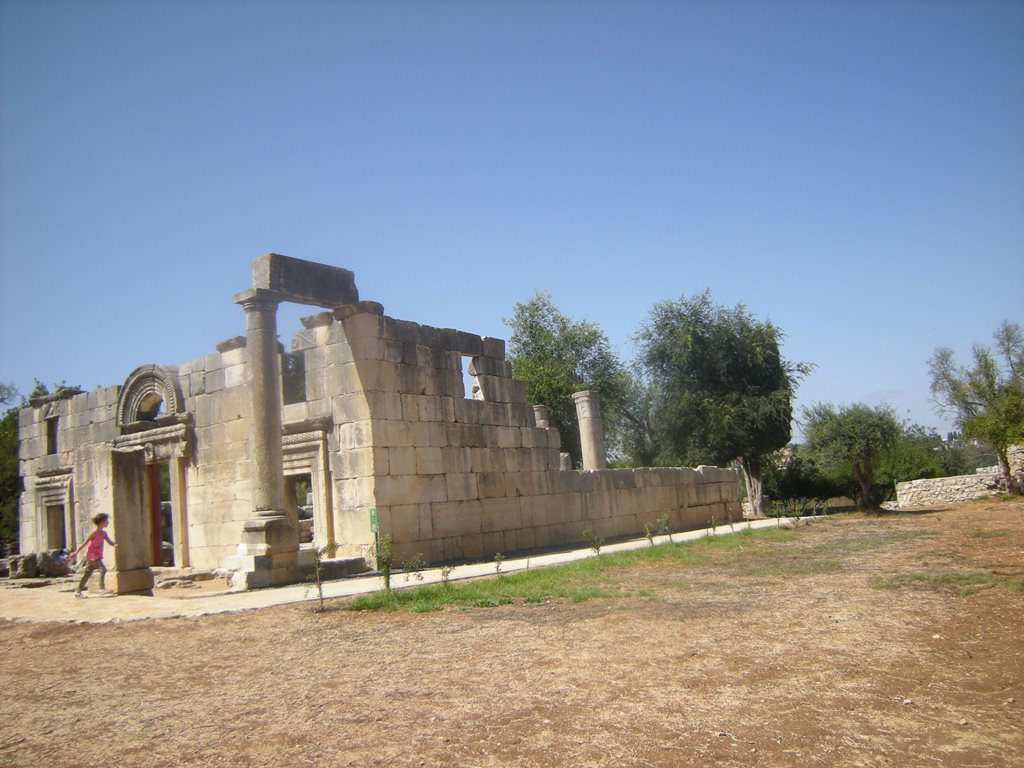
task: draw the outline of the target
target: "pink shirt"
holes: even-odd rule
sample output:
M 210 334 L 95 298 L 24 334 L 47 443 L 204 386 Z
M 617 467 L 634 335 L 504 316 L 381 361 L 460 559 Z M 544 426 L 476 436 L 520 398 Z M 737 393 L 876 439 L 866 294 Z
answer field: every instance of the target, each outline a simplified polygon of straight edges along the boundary
M 90 536 L 86 552 L 86 556 L 87 560 L 94 561 L 102 560 L 103 556 L 104 542 L 110 540 L 104 529 L 96 529 Z

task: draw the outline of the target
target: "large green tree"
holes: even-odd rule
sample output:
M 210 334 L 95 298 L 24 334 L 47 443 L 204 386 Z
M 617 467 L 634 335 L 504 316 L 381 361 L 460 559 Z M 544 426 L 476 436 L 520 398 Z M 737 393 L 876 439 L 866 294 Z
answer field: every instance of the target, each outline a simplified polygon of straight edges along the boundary
M 791 437 L 792 401 L 797 383 L 811 368 L 807 364 L 786 362 L 780 352 L 781 330 L 770 322 L 755 319 L 742 304 L 731 308 L 714 304 L 709 290 L 695 296 L 657 303 L 636 336 L 654 418 L 649 419 L 656 462 L 661 465 L 728 464 L 736 460 L 741 468 L 754 515 L 763 516 L 763 475 L 774 452 L 787 445 Z
M 580 461 L 581 453 L 578 420 L 571 393 L 587 389 L 596 390 L 599 394 L 607 445 L 615 445 L 618 441 L 619 428 L 628 385 L 628 376 L 603 331 L 593 322 L 573 319 L 563 314 L 556 306 L 549 292 L 538 292 L 527 301 L 515 303 L 512 317 L 504 320 L 511 329 L 508 354 L 515 378 L 525 383 L 528 402 L 547 406 L 550 423 L 560 431 L 563 449 L 571 454 L 575 463 Z
M 1024 333 L 1019 325 L 1005 320 L 994 335 L 995 348 L 976 344 L 972 348 L 972 364 L 968 367 L 958 365 L 952 350 L 944 347 L 936 349 L 928 363 L 932 379 L 931 390 L 935 402 L 942 411 L 955 416 L 965 436 L 975 438 L 990 446 L 996 454 L 1004 482 L 1011 493 L 1024 494 L 1024 488 L 1018 478 L 1011 473 L 1008 460 L 1008 447 L 1024 442 Z
M 21 490 L 21 481 L 18 464 L 18 410 L 16 403 L 19 395 L 13 385 L 0 384 L 0 408 L 6 409 L 0 421 L 0 540 L 16 539 L 18 535 L 18 503 Z
M 876 485 L 875 472 L 877 463 L 882 453 L 896 444 L 902 434 L 902 427 L 893 410 L 887 406 L 871 407 L 862 403 L 837 407 L 828 403 L 819 403 L 803 410 L 804 432 L 811 455 L 824 467 L 848 466 L 857 482 L 857 501 L 860 508 L 876 508 L 882 500 L 882 490 Z

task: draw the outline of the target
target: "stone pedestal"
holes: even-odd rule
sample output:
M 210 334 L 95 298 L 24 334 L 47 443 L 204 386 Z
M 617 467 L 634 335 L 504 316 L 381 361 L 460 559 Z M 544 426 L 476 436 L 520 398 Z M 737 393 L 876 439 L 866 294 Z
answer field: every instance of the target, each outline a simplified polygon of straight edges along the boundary
M 243 527 L 242 541 L 239 546 L 237 554 L 228 558 L 226 565 L 231 572 L 230 586 L 240 586 L 248 589 L 264 587 L 296 580 L 298 573 L 298 544 L 297 533 L 289 518 L 284 515 L 264 515 L 246 521 Z
M 533 408 L 535 416 L 535 423 L 538 428 L 549 428 L 550 426 L 549 415 L 547 407 L 543 405 L 534 405 Z
M 583 466 L 585 470 L 598 469 L 607 469 L 603 437 L 603 426 L 600 414 L 598 393 L 591 389 L 571 394 L 576 406 L 580 432 Z

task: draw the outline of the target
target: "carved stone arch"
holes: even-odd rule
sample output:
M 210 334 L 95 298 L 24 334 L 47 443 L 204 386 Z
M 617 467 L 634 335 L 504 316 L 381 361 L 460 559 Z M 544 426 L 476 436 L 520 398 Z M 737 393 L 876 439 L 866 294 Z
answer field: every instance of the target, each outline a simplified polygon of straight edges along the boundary
M 160 403 L 164 405 L 164 415 L 171 416 L 182 412 L 184 403 L 179 384 L 177 367 L 148 364 L 136 368 L 126 379 L 120 390 L 117 408 L 116 423 L 122 429 L 130 424 L 153 422 Z

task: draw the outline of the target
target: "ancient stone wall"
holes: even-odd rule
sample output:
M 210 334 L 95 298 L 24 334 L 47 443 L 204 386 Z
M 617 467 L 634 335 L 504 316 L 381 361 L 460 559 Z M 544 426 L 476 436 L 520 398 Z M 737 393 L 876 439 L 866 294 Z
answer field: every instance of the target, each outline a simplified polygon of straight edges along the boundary
M 915 480 L 896 484 L 897 503 L 900 508 L 926 506 L 953 503 L 994 496 L 1006 492 L 998 465 L 979 469 L 974 474 L 941 478 Z M 1008 461 L 1011 474 L 1016 477 L 1018 483 L 1024 483 L 1024 446 L 1018 445 L 1008 448 Z
M 675 529 L 700 527 L 714 517 L 740 517 L 738 479 L 734 471 L 715 468 L 570 471 L 559 470 L 560 437 L 554 428 L 536 426 L 534 407 L 526 402 L 523 384 L 513 379 L 502 341 L 396 320 L 380 313 L 379 305 L 360 311 L 347 310 L 339 317 L 352 353 L 352 366 L 364 396 L 360 409 L 334 410 L 350 418 L 338 426 L 340 450 L 332 466 L 341 497 L 340 514 L 365 519 L 367 508 L 376 508 L 381 532 L 392 536 L 396 559 L 419 554 L 428 561 L 468 558 L 581 541 L 585 528 L 604 538 L 643 533 L 644 524 L 667 512 Z M 350 546 L 367 550 L 373 537 L 366 525 L 348 528 Z M 468 393 L 462 375 L 463 359 L 473 383 Z
M 314 546 L 338 542 L 340 556 L 372 557 L 376 518 L 380 533 L 391 536 L 398 560 L 418 555 L 429 561 L 475 558 L 582 541 L 585 528 L 604 538 L 643 534 L 644 526 L 667 513 L 673 530 L 701 527 L 713 518 L 740 517 L 738 477 L 734 471 L 717 469 L 561 470 L 560 437 L 526 400 L 524 384 L 513 379 L 503 340 L 388 318 L 379 304 L 359 301 L 353 283 L 342 306 L 302 319 L 303 329 L 293 338 L 287 361 L 294 386 L 281 406 L 281 478 L 310 476 Z M 152 504 L 155 465 L 169 467 L 174 565 L 216 569 L 234 559 L 262 557 L 244 543 L 256 515 L 265 510 L 255 502 L 250 355 L 247 337 L 236 337 L 217 344 L 217 352 L 174 366 L 146 364 L 131 372 L 122 385 L 43 398 L 20 412 L 21 464 L 25 485 L 21 501 L 21 552 L 76 545 L 91 529 L 90 519 L 100 511 L 114 514 L 113 530 L 131 531 L 132 557 L 119 564 L 138 572 L 132 583 L 145 584 L 147 562 L 157 565 L 165 544 L 155 526 L 164 526 Z M 275 525 L 288 516 L 298 550 L 298 511 L 287 491 Z M 272 259 L 257 260 L 270 283 L 280 282 Z M 287 270 L 305 268 L 296 260 L 284 260 Z
M 91 529 L 88 519 L 100 510 L 94 511 L 94 464 L 89 447 L 113 440 L 118 433 L 115 423 L 119 387 L 105 387 L 86 393 L 66 393 L 47 396 L 33 401 L 33 405 L 19 411 L 19 462 L 23 485 L 20 507 L 20 550 L 24 553 L 77 545 Z M 59 506 L 65 508 L 63 525 L 52 519 Z M 64 541 L 57 540 L 62 532 Z
M 998 467 L 990 467 L 977 470 L 976 474 L 929 479 L 924 479 L 900 483 L 896 485 L 897 500 L 899 508 L 922 507 L 960 502 L 997 495 L 1004 492 Z

